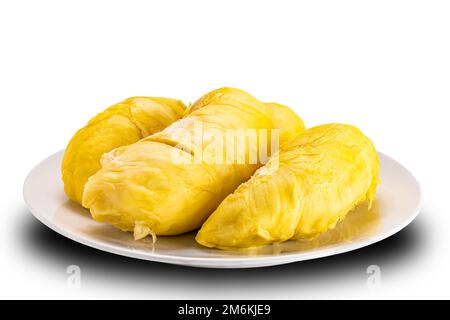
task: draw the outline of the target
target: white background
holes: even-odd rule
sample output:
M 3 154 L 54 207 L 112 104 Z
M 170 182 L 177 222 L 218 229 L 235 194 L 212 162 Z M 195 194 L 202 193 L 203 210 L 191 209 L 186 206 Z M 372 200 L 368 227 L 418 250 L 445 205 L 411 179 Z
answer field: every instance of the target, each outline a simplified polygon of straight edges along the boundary
M 0 298 L 426 298 L 449 298 L 450 270 L 449 152 L 450 64 L 450 1 L 193 1 L 5 1 L 0 1 L 0 169 Z M 96 251 L 67 240 L 44 227 L 32 217 L 22 201 L 22 183 L 29 170 L 42 159 L 64 147 L 72 134 L 91 117 L 106 107 L 134 95 L 151 95 L 175 97 L 190 103 L 208 91 L 223 86 L 237 86 L 265 101 L 273 100 L 289 105 L 301 115 L 308 126 L 329 122 L 354 123 L 373 139 L 378 149 L 400 161 L 416 175 L 424 190 L 424 206 L 418 219 L 401 233 L 374 246 L 340 256 L 266 269 L 225 271 L 184 268 L 134 260 Z M 66 284 L 66 267 L 72 264 L 79 265 L 82 271 L 81 289 L 71 289 Z M 379 264 L 382 274 L 381 289 L 368 289 L 366 267 Z

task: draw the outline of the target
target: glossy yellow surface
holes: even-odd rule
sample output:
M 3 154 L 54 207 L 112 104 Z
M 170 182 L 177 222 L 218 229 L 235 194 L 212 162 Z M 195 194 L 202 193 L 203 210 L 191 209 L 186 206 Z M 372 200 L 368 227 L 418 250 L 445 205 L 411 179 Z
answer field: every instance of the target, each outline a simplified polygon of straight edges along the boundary
M 245 248 L 285 241 L 289 239 L 309 239 L 314 238 L 332 228 L 341 220 L 357 205 L 365 201 L 370 205 L 374 198 L 378 182 L 379 162 L 376 151 L 371 141 L 352 125 L 330 124 L 311 128 L 282 146 L 279 157 L 273 157 L 266 166 L 259 168 L 248 182 L 244 183 L 232 194 L 228 196 L 202 226 L 196 238 L 197 242 L 205 246 L 224 249 Z
M 65 191 L 69 198 L 81 204 L 85 184 L 90 176 L 98 171 L 101 167 L 100 160 L 103 154 L 121 146 L 128 145 L 138 141 L 142 138 L 161 130 L 180 118 L 185 111 L 186 107 L 181 101 L 167 98 L 143 97 L 132 97 L 108 108 L 89 121 L 87 125 L 78 131 L 73 137 L 67 146 L 62 165 L 62 176 Z
M 278 128 L 280 121 L 273 118 L 278 107 L 262 103 L 246 92 L 231 88 L 223 88 L 208 93 L 192 105 L 186 112 L 185 117 L 161 131 L 131 145 L 119 148 L 104 156 L 102 169 L 90 178 L 86 186 L 82 204 L 89 208 L 95 220 L 110 223 L 121 230 L 134 232 L 134 238 L 140 239 L 149 235 L 176 235 L 198 228 L 217 207 L 223 199 L 251 176 L 257 168 L 262 165 L 259 160 L 255 163 L 236 163 L 228 153 L 219 157 L 224 148 L 217 137 L 225 135 L 228 129 L 253 130 Z M 259 148 L 259 142 L 248 139 L 248 146 L 245 150 L 245 159 L 249 159 L 251 153 Z M 211 134 L 195 139 L 199 127 L 204 132 L 217 133 L 218 136 Z M 302 120 L 291 119 L 287 122 L 296 125 Z M 299 118 L 291 112 L 290 117 Z M 283 128 L 279 128 L 283 137 Z
M 280 136 L 279 141 L 284 144 L 288 142 L 304 131 L 305 131 L 305 126 L 303 121 L 293 110 L 286 106 L 276 103 L 266 103 L 272 110 L 272 117 L 275 127 L 279 129 Z

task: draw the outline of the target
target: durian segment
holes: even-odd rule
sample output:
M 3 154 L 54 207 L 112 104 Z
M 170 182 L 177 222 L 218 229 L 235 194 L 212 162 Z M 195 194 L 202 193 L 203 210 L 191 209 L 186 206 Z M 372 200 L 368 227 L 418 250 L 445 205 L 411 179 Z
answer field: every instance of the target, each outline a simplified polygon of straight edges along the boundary
M 86 126 L 81 129 L 73 136 L 66 149 L 62 165 L 62 176 L 65 191 L 68 197 L 76 202 L 81 203 L 85 184 L 90 176 L 101 168 L 100 160 L 103 154 L 121 146 L 128 145 L 138 141 L 143 137 L 161 130 L 181 117 L 187 107 L 181 101 L 169 98 L 147 97 L 132 97 L 108 108 L 90 120 Z
M 272 102 L 273 103 L 266 103 L 272 110 L 272 117 L 274 124 L 274 126 L 280 130 L 280 134 L 279 141 L 283 141 L 283 143 L 286 143 L 294 138 L 304 131 L 305 131 L 305 126 L 303 121 L 293 110 L 286 106 L 281 104 Z
M 223 249 L 246 248 L 294 239 L 313 238 L 332 228 L 355 206 L 365 201 L 371 204 L 375 197 L 379 171 L 379 160 L 372 142 L 354 126 L 339 124 L 328 124 L 309 129 L 281 147 L 279 155 L 272 158 L 267 165 L 258 169 L 249 181 L 239 186 L 235 192 L 226 198 L 202 226 L 196 237 L 197 242 L 205 246 Z
M 231 175 L 227 181 L 222 180 L 226 172 L 225 168 L 215 168 L 210 165 L 194 163 L 192 155 L 166 144 L 152 141 L 143 141 L 126 147 L 122 147 L 119 156 L 108 162 L 104 167 L 91 177 L 86 185 L 83 202 L 84 206 L 89 207 L 93 218 L 98 221 L 107 222 L 124 231 L 133 231 L 136 239 L 140 239 L 151 233 L 158 235 L 170 235 L 179 234 L 199 227 L 207 215 L 214 210 L 222 198 L 226 197 L 226 192 L 231 193 L 230 186 L 239 183 L 239 174 Z M 174 153 L 178 153 L 177 157 L 183 158 L 192 164 L 180 164 L 171 160 Z
M 176 235 L 199 228 L 208 216 L 213 212 L 223 199 L 251 176 L 257 168 L 262 165 L 260 161 L 249 163 L 251 153 L 259 151 L 259 140 L 247 139 L 244 151 L 245 163 L 240 163 L 224 150 L 224 141 L 220 141 L 230 129 L 247 130 L 274 129 L 273 109 L 242 90 L 230 88 L 222 88 L 206 94 L 189 108 L 184 118 L 179 120 L 160 132 L 147 137 L 134 144 L 116 149 L 105 156 L 102 162 L 103 167 L 89 179 L 84 192 L 83 205 L 89 208 L 95 220 L 110 223 L 121 230 L 134 232 L 136 238 L 143 238 L 146 234 L 167 235 Z M 220 151 L 224 153 L 221 158 L 216 156 Z M 206 133 L 215 132 L 218 136 Z

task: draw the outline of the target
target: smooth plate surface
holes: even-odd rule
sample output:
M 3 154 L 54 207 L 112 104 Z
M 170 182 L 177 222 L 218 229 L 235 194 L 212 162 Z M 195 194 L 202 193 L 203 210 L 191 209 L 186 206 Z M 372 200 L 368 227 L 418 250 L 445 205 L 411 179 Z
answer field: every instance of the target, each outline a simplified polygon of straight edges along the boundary
M 381 183 L 378 189 L 377 199 L 370 211 L 363 204 L 349 214 L 336 228 L 311 241 L 293 241 L 247 250 L 226 251 L 204 248 L 194 241 L 195 232 L 175 237 L 158 237 L 157 242 L 153 245 L 151 237 L 140 241 L 134 241 L 131 234 L 120 231 L 107 224 L 99 223 L 92 220 L 88 211 L 77 204 L 68 200 L 63 191 L 63 186 L 60 176 L 60 165 L 63 155 L 63 150 L 40 162 L 29 174 L 24 185 L 24 199 L 34 216 L 51 229 L 73 240 L 94 248 L 116 254 L 145 260 L 189 266 L 213 268 L 246 268 L 270 266 L 323 257 L 351 251 L 380 241 L 396 233 L 408 225 L 419 213 L 421 201 L 421 193 L 419 184 L 410 172 L 392 158 L 380 153 L 381 170 L 380 175 Z

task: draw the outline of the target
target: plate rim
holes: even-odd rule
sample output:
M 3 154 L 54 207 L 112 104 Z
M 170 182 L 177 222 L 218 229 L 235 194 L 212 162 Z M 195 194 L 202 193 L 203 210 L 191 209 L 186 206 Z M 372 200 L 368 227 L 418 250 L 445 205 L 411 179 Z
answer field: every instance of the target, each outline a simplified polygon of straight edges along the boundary
M 24 181 L 22 190 L 24 202 L 34 217 L 47 227 L 61 235 L 71 240 L 95 249 L 125 257 L 155 262 L 177 265 L 202 268 L 231 269 L 254 268 L 280 265 L 297 262 L 317 259 L 349 252 L 368 246 L 386 239 L 396 234 L 408 226 L 419 215 L 423 202 L 423 195 L 420 183 L 410 170 L 398 161 L 382 152 L 377 151 L 378 155 L 386 158 L 402 168 L 412 179 L 418 191 L 418 197 L 416 206 L 408 218 L 393 227 L 386 232 L 374 235 L 362 240 L 341 245 L 335 248 L 320 248 L 313 251 L 292 253 L 283 255 L 265 256 L 213 257 L 190 257 L 174 256 L 149 252 L 143 253 L 133 250 L 125 251 L 112 245 L 99 241 L 92 241 L 85 238 L 60 227 L 42 215 L 31 205 L 27 199 L 27 187 L 33 174 L 39 167 L 52 158 L 64 152 L 64 149 L 47 157 L 34 166 L 27 175 Z

